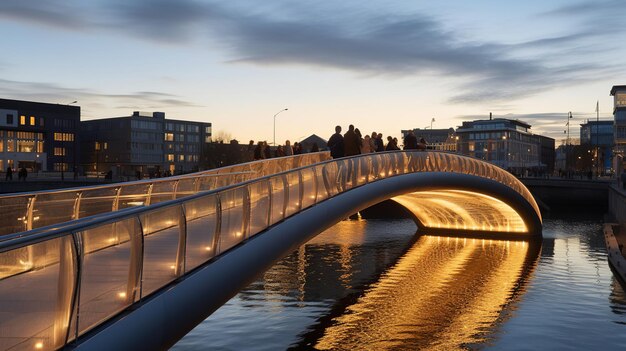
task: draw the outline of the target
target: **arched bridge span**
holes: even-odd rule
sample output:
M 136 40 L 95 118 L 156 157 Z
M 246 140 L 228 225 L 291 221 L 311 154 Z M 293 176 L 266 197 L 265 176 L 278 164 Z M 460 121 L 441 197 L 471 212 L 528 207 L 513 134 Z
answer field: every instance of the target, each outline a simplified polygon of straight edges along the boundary
M 0 262 L 2 266 L 0 286 L 0 311 L 5 317 L 0 322 L 0 349 L 56 349 L 61 347 L 93 349 L 157 349 L 169 347 L 276 261 L 322 231 L 357 211 L 390 198 L 409 208 L 424 231 L 479 232 L 494 238 L 514 237 L 527 238 L 541 235 L 541 218 L 537 205 L 526 188 L 507 172 L 481 161 L 453 154 L 430 152 L 392 152 L 328 161 L 295 169 L 223 188 L 145 207 L 137 207 L 19 234 L 0 243 Z

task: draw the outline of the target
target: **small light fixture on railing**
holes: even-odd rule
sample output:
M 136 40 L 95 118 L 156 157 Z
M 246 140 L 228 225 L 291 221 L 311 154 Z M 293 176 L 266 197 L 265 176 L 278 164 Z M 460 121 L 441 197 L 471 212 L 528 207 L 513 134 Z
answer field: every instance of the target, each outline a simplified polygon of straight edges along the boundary
M 124 299 L 125 299 L 127 295 L 126 292 L 120 292 L 117 294 L 119 298 Z
M 44 345 L 43 342 L 39 341 L 40 342 L 36 342 L 34 346 L 35 349 L 43 349 Z
M 212 251 L 212 248 L 210 246 L 206 246 L 205 249 L 207 251 Z

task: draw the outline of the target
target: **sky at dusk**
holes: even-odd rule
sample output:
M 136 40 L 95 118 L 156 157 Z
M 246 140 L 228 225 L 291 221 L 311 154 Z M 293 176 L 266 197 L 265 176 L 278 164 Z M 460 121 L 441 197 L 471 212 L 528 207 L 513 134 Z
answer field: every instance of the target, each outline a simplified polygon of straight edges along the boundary
M 234 0 L 230 1 L 156 0 L 91 0 L 1 0 L 0 5 L 0 42 L 5 52 L 0 58 L 0 97 L 63 104 L 78 100 L 84 120 L 130 115 L 134 111 L 164 111 L 168 118 L 213 122 L 213 133 L 226 132 L 244 143 L 251 139 L 272 141 L 274 114 L 287 107 L 276 119 L 276 141 L 299 140 L 314 133 L 328 139 L 336 125 L 354 124 L 367 134 L 375 131 L 399 137 L 401 129 L 429 127 L 434 117 L 433 128 L 457 127 L 464 121 L 488 117 L 490 111 L 497 117 L 516 118 L 531 124 L 533 132 L 561 139 L 569 110 L 574 114 L 573 126 L 595 117 L 596 100 L 600 103 L 600 119 L 612 118 L 611 85 L 626 84 L 626 25 L 626 3 L 622 1 L 456 1 L 386 1 Z

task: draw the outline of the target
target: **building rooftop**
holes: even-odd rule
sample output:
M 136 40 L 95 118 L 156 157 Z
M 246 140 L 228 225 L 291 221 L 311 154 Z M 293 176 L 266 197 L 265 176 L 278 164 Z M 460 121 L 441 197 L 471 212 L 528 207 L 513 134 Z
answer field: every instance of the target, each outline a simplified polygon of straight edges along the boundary
M 466 121 L 462 123 L 462 126 L 457 129 L 466 129 L 471 128 L 475 125 L 493 124 L 498 123 L 505 123 L 509 124 L 518 125 L 527 128 L 531 128 L 531 125 L 525 122 L 516 119 L 496 118 L 491 119 L 478 120 L 470 121 Z
M 615 95 L 616 92 L 619 91 L 623 90 L 626 91 L 626 85 L 616 85 L 614 86 L 613 86 L 610 92 L 611 97 L 612 96 Z

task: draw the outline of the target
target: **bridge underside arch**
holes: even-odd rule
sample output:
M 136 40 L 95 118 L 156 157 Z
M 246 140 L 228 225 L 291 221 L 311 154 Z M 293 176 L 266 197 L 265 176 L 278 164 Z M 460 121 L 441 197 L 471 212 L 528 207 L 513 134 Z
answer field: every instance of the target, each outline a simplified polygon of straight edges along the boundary
M 497 198 L 479 192 L 451 189 L 441 189 L 439 190 L 419 191 L 394 197 L 392 200 L 409 210 L 421 231 L 458 231 L 479 233 L 483 235 L 489 233 L 526 234 L 528 229 L 523 219 L 511 206 Z
M 485 178 L 459 173 L 434 172 L 410 174 L 392 178 L 376 183 L 380 189 L 368 186 L 360 190 L 369 194 L 372 199 L 367 205 L 372 205 L 377 201 L 392 200 L 408 210 L 417 224 L 419 232 L 433 234 L 444 234 L 462 236 L 476 236 L 505 239 L 526 238 L 541 235 L 541 214 L 520 194 L 502 183 Z M 374 195 L 382 195 L 377 200 L 373 200 Z M 351 190 L 355 196 L 359 189 Z

